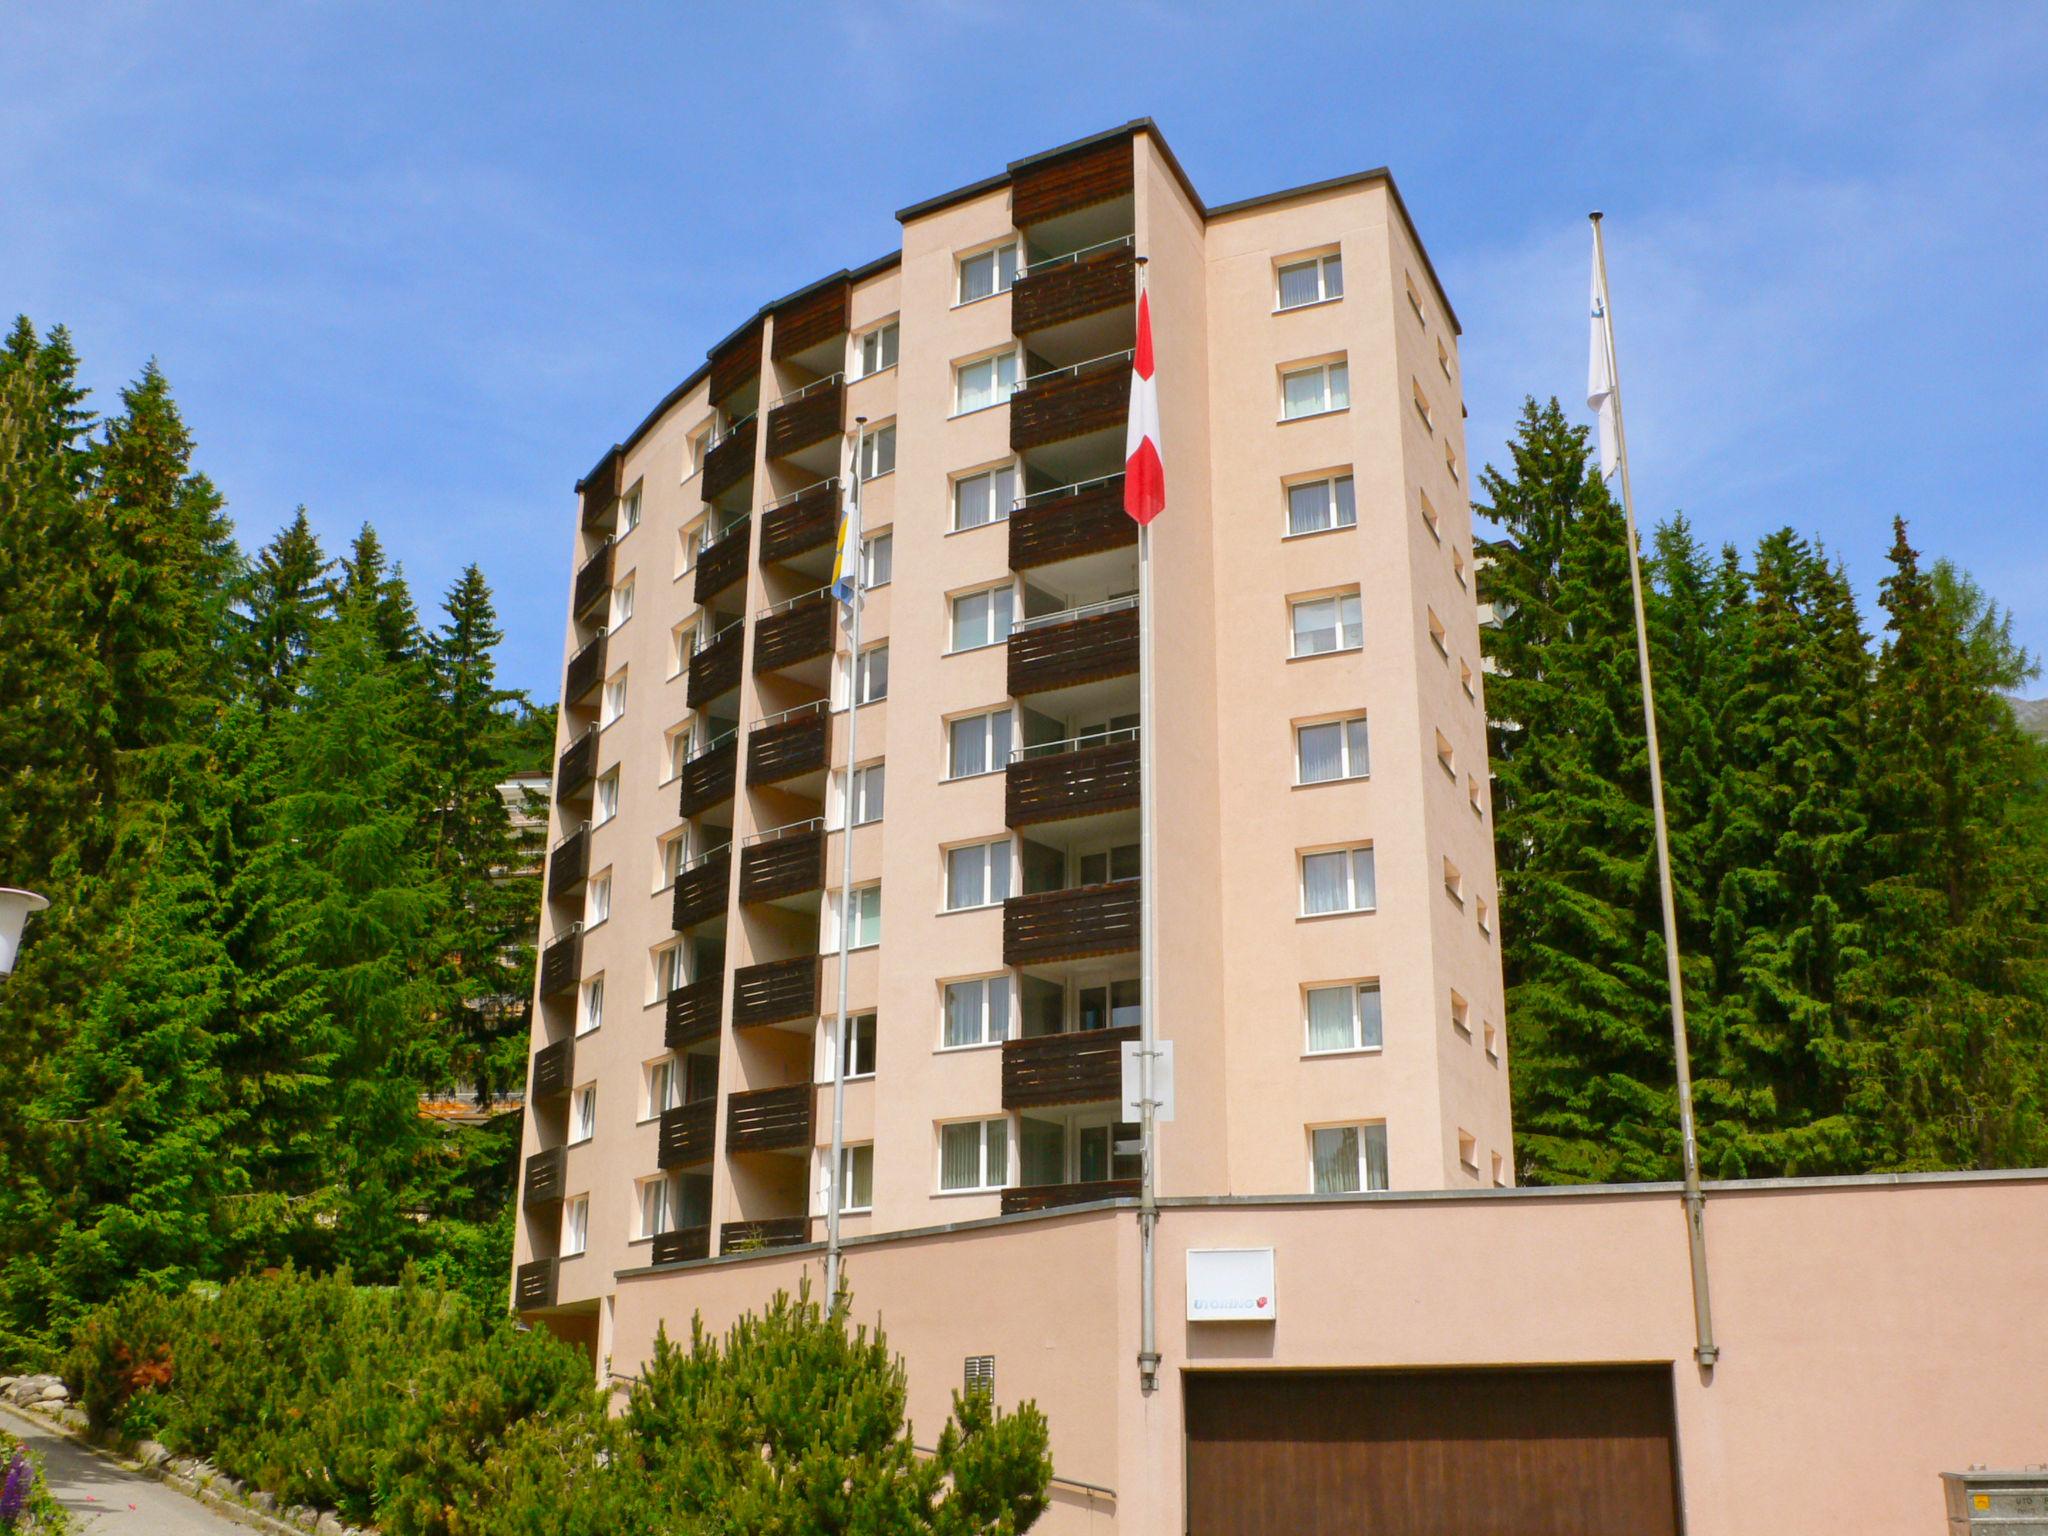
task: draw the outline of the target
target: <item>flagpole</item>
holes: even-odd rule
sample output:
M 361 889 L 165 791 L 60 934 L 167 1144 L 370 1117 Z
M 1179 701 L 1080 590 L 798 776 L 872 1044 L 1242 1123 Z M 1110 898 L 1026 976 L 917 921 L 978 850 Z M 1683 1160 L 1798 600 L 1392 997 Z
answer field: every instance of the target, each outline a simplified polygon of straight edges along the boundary
M 865 416 L 856 417 L 856 434 L 846 516 L 850 524 L 843 537 L 841 558 L 848 562 L 851 582 L 847 716 L 847 756 L 843 785 L 841 910 L 839 928 L 836 1024 L 832 1041 L 832 1119 L 827 1180 L 827 1238 L 825 1268 L 827 1306 L 835 1304 L 840 1293 L 842 1264 L 840 1213 L 842 1206 L 845 1060 L 847 1045 L 855 796 L 860 678 L 859 671 L 864 574 L 864 551 L 860 499 Z
M 1682 1147 L 1682 1164 L 1696 1330 L 1696 1358 L 1702 1367 L 1712 1369 L 1720 1353 L 1714 1335 L 1704 1229 L 1704 1199 L 1701 1187 L 1677 923 L 1650 656 L 1618 372 L 1600 211 L 1590 213 L 1601 304 L 1604 312 L 1605 349 L 1614 410 L 1616 456 L 1620 473 L 1643 704 L 1664 933 Z
M 1141 1344 L 1139 1359 L 1141 1391 L 1155 1391 L 1160 1358 L 1157 1345 L 1156 1238 L 1157 1225 L 1155 1080 L 1156 1026 L 1156 921 L 1157 903 L 1153 723 L 1153 601 L 1150 550 L 1150 520 L 1138 525 L 1139 582 L 1141 867 L 1140 871 L 1141 947 L 1139 1071 L 1141 1169 L 1139 1215 L 1141 1246 Z M 1137 256 L 1136 261 L 1140 297 L 1145 291 L 1147 257 Z

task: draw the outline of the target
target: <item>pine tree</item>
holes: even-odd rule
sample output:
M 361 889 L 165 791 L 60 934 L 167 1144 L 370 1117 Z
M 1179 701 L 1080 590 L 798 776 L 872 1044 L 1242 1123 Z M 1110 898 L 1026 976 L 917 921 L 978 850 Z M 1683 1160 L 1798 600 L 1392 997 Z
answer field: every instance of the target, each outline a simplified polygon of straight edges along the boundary
M 372 626 L 385 660 L 397 664 L 417 661 L 423 654 L 424 644 L 418 613 L 401 570 L 392 567 L 374 528 L 365 522 L 352 543 L 350 554 L 341 560 L 342 575 L 335 592 L 337 602 L 367 601 L 373 614 Z
M 258 554 L 251 569 L 244 607 L 237 617 L 240 658 L 248 690 L 265 712 L 285 706 L 294 696 L 300 674 L 312 650 L 316 631 L 332 614 L 333 593 L 328 577 L 333 564 L 322 550 L 302 504 L 291 522 Z

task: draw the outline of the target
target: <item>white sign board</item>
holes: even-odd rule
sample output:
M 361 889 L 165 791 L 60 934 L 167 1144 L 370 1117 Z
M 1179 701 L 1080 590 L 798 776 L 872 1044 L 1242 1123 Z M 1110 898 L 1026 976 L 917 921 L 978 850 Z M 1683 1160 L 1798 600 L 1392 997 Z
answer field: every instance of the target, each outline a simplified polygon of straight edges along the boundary
M 1273 1321 L 1277 1315 L 1274 1248 L 1247 1249 L 1190 1249 L 1186 1255 L 1186 1320 L 1193 1322 L 1234 1321 Z
M 1156 1041 L 1154 1045 L 1152 1095 L 1155 1102 L 1154 1119 L 1158 1124 L 1174 1120 L 1174 1078 L 1172 1041 Z M 1140 1041 L 1126 1041 L 1121 1043 L 1121 1120 L 1136 1123 L 1142 1120 L 1140 1064 Z

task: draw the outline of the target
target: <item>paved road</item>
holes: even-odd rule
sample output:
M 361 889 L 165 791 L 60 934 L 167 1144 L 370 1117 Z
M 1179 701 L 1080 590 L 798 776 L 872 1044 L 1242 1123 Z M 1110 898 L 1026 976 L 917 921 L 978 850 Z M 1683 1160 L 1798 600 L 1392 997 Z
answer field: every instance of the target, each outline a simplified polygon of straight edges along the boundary
M 230 1519 L 148 1477 L 127 1470 L 6 1406 L 0 1406 L 0 1425 L 40 1455 L 53 1493 L 75 1518 L 82 1536 L 250 1536 L 250 1527 Z

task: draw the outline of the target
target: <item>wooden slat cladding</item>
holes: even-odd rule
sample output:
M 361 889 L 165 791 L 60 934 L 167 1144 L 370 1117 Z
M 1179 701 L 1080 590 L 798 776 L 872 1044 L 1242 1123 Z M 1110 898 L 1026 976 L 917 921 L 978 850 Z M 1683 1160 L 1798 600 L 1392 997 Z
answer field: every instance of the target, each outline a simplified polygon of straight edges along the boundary
M 1017 335 L 1024 336 L 1136 301 L 1136 267 L 1133 247 L 1124 245 L 1082 256 L 1020 277 L 1012 288 L 1012 328 Z
M 761 1249 L 800 1245 L 808 1241 L 809 1217 L 790 1217 L 726 1223 L 720 1227 L 720 1252 L 724 1255 L 749 1252 Z
M 1022 571 L 1042 567 L 1063 560 L 1135 546 L 1138 526 L 1123 509 L 1124 477 L 1118 475 L 1070 495 L 1053 497 L 1013 509 L 1008 520 L 1009 564 L 1013 570 Z
M 736 783 L 738 737 L 734 735 L 685 762 L 680 778 L 679 816 L 691 817 L 733 798 Z
M 672 926 L 678 931 L 724 915 L 727 909 L 731 870 L 731 855 L 728 847 L 702 860 L 680 873 L 673 887 Z
M 847 331 L 849 322 L 851 283 L 843 279 L 824 284 L 783 304 L 772 312 L 772 356 L 779 361 L 801 354 Z
M 1078 372 L 1057 374 L 1022 388 L 1010 397 L 1010 443 L 1013 450 L 1021 452 L 1090 433 L 1111 430 L 1121 433 L 1126 424 L 1132 367 L 1129 358 L 1119 357 L 1083 366 Z
M 713 1155 L 717 1105 L 715 1097 L 701 1100 L 666 1110 L 660 1116 L 657 1151 L 657 1166 L 663 1169 L 680 1168 L 708 1160 Z
M 566 934 L 549 943 L 542 952 L 539 964 L 540 995 L 546 998 L 574 987 L 580 979 L 580 957 L 581 935 L 579 931 Z
M 810 1146 L 814 1086 L 807 1082 L 784 1087 L 731 1094 L 728 1100 L 727 1148 L 729 1152 L 766 1151 Z
M 581 488 L 581 521 L 586 528 L 601 522 L 616 504 L 622 492 L 623 455 L 617 446 L 609 450 L 583 482 Z
M 1135 1027 L 1082 1031 L 1010 1040 L 1002 1045 L 1002 1106 L 1007 1110 L 1084 1103 L 1118 1098 L 1121 1086 L 1121 1048 L 1124 1042 L 1138 1040 L 1139 1030 Z
M 720 538 L 700 552 L 693 579 L 693 601 L 703 607 L 745 577 L 751 533 L 750 521 L 742 520 Z
M 571 894 L 583 884 L 588 875 L 591 838 L 590 830 L 585 826 L 556 845 L 549 858 L 547 886 L 550 899 L 561 899 Z
M 1140 881 L 1131 879 L 1010 898 L 1004 904 L 1003 949 L 1006 966 L 1042 964 L 1133 951 L 1139 947 Z
M 606 657 L 606 635 L 601 632 L 573 655 L 566 668 L 563 698 L 564 706 L 574 706 L 581 703 L 597 690 L 604 677 Z
M 721 1028 L 723 976 L 720 972 L 671 991 L 666 999 L 664 1038 L 665 1047 L 673 1050 L 718 1037 Z
M 810 1018 L 818 1013 L 819 957 L 813 954 L 741 968 L 735 972 L 733 1015 L 735 1029 Z
M 836 534 L 840 489 L 839 479 L 835 477 L 805 490 L 793 498 L 762 512 L 759 561 L 764 566 L 799 556 L 832 542 Z
M 568 1091 L 572 1084 L 574 1068 L 574 1039 L 565 1039 L 541 1048 L 534 1053 L 528 1094 L 535 1101 L 546 1100 Z
M 580 796 L 594 784 L 598 732 L 593 728 L 583 733 L 560 754 L 554 782 L 556 801 L 563 804 Z
M 844 397 L 843 381 L 836 380 L 811 390 L 798 399 L 779 405 L 769 413 L 766 429 L 766 453 L 771 458 L 785 456 L 832 437 L 840 431 Z
M 736 622 L 692 656 L 689 664 L 686 702 L 691 709 L 704 709 L 739 686 L 742 679 L 742 654 L 744 642 L 744 624 Z
M 756 621 L 753 671 L 756 676 L 829 654 L 833 647 L 833 602 L 829 594 L 821 591 Z
M 555 1302 L 557 1260 L 550 1258 L 532 1261 L 518 1266 L 515 1277 L 515 1309 L 522 1311 L 529 1311 L 551 1307 Z
M 707 1224 L 658 1234 L 654 1237 L 650 1254 L 650 1263 L 657 1265 L 701 1260 L 709 1257 L 711 1229 Z
M 565 1192 L 566 1168 L 566 1148 L 557 1147 L 531 1154 L 526 1161 L 523 1185 L 523 1201 L 529 1207 L 559 1203 Z
M 573 586 L 573 614 L 580 619 L 609 594 L 612 579 L 615 544 L 608 538 L 603 546 L 578 569 Z
M 739 895 L 741 902 L 769 902 L 823 889 L 824 837 L 822 829 L 788 835 L 748 846 L 742 850 Z
M 1002 1214 L 1014 1214 L 1119 1198 L 1136 1198 L 1140 1192 L 1140 1181 L 1136 1179 L 1114 1179 L 1057 1185 L 1021 1186 L 1003 1189 L 1001 1197 Z
M 1067 623 L 1015 632 L 1009 637 L 1007 662 L 1008 692 L 1018 697 L 1136 673 L 1139 665 L 1139 615 L 1135 606 L 1086 616 Z
M 1332 1372 L 1219 1371 L 1190 1373 L 1185 1382 L 1186 1472 L 1190 1536 L 1293 1536 L 1299 1532 L 1369 1531 L 1378 1536 L 1432 1536 L 1444 1532 L 1513 1532 L 1520 1536 L 1672 1536 L 1679 1528 L 1670 1367 Z
M 1012 174 L 1012 222 L 1019 228 L 1132 193 L 1135 182 L 1133 135 L 1127 134 L 1108 142 L 1084 148 L 1058 158 L 1038 162 Z
M 762 349 L 762 321 L 758 317 L 743 330 L 709 356 L 708 398 L 713 405 L 721 404 L 759 375 Z
M 1050 821 L 1135 809 L 1140 805 L 1139 743 L 1133 740 L 1011 762 L 1007 770 L 1005 790 L 1006 825 L 1021 828 Z
M 753 470 L 759 423 L 757 417 L 751 417 L 723 437 L 706 455 L 700 481 L 700 494 L 703 500 L 712 501 L 750 476 Z
M 749 788 L 781 782 L 800 775 L 821 771 L 826 767 L 829 725 L 828 715 L 821 709 L 768 725 L 756 725 L 748 735 L 747 782 Z

